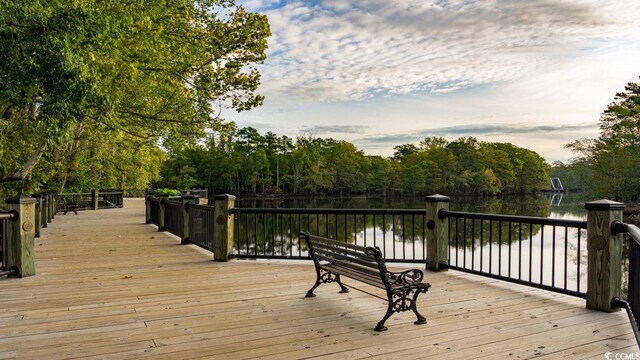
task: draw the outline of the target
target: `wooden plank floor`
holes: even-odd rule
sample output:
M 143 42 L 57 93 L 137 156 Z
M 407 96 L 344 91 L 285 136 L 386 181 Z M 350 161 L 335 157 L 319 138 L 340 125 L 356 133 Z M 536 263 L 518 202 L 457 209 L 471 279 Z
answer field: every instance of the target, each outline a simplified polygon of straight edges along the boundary
M 179 245 L 176 237 L 157 232 L 155 226 L 143 224 L 144 212 L 142 199 L 129 199 L 123 209 L 92 211 L 57 216 L 37 241 L 37 276 L 21 279 L 0 278 L 0 292 L 3 304 L 0 310 L 0 358 L 41 359 L 63 359 L 78 358 L 111 359 L 147 358 L 160 359 L 273 359 L 314 358 L 335 359 L 514 358 L 584 358 L 603 359 L 605 352 L 638 352 L 625 313 L 607 314 L 585 310 L 583 300 L 454 272 L 425 274 L 433 288 L 419 299 L 419 308 L 429 321 L 428 325 L 416 326 L 412 313 L 396 314 L 387 323 L 390 330 L 380 333 L 371 330 L 387 308 L 383 301 L 357 291 L 339 295 L 337 284 L 322 285 L 316 292 L 317 297 L 308 299 L 303 296 L 316 278 L 311 262 L 248 261 L 213 262 L 211 254 L 189 245 Z M 371 292 L 378 290 L 357 285 Z

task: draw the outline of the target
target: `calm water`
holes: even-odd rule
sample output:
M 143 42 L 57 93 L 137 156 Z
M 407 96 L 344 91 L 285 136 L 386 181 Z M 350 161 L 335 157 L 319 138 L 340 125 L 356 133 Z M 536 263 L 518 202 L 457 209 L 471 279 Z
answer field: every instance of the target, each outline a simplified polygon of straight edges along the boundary
M 586 291 L 586 230 L 571 228 L 502 222 L 453 220 L 449 221 L 450 243 L 448 255 L 450 264 L 460 267 L 563 288 L 574 291 Z M 415 217 L 385 216 L 325 216 L 307 215 L 292 217 L 285 216 L 249 217 L 237 219 L 236 250 L 238 254 L 251 255 L 306 256 L 306 245 L 298 243 L 296 234 L 301 230 L 360 245 L 380 247 L 388 260 L 413 261 L 420 262 L 425 259 L 425 219 L 421 216 Z M 450 207 L 451 211 L 458 211 L 577 220 L 586 220 L 585 202 L 590 200 L 575 194 L 548 194 L 548 196 L 518 196 L 498 198 L 452 197 Z M 354 209 L 422 209 L 426 206 L 422 198 L 377 198 L 355 197 L 351 198 L 306 198 L 270 200 L 256 199 L 239 199 L 237 206 L 245 208 L 331 208 Z
M 585 199 L 583 194 L 547 194 L 542 196 L 511 196 L 499 198 L 483 197 L 467 197 L 463 196 L 451 198 L 450 209 L 454 211 L 461 211 L 544 217 L 582 220 L 586 219 L 585 202 L 591 200 Z M 356 197 L 342 198 L 323 197 L 321 198 L 301 198 L 269 199 L 239 198 L 236 205 L 245 208 L 332 208 L 355 209 L 421 209 L 426 206 L 422 198 L 399 197 L 395 198 L 378 198 Z

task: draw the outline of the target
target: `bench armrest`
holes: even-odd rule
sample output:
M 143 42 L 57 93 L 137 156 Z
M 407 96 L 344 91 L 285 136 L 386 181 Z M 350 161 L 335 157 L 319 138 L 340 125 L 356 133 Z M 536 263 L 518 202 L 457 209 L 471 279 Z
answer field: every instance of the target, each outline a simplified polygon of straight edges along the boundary
M 402 285 L 409 283 L 418 283 L 422 281 L 424 275 L 422 271 L 418 269 L 411 269 L 406 271 L 398 272 L 388 272 L 391 280 L 393 280 L 393 284 L 394 283 Z

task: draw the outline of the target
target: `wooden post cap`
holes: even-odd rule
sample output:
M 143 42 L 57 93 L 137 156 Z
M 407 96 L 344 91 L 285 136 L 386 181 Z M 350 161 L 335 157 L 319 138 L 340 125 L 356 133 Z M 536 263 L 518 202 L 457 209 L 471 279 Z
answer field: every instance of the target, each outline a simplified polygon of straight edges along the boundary
M 5 203 L 8 204 L 29 204 L 36 203 L 37 200 L 24 194 L 20 194 L 20 195 L 6 199 Z
M 606 211 L 611 210 L 623 210 L 625 206 L 623 203 L 613 201 L 605 199 L 601 199 L 603 200 L 599 200 L 585 203 L 585 210 L 602 210 Z
M 450 198 L 447 196 L 438 194 L 434 194 L 434 195 L 425 196 L 424 201 L 427 202 L 450 202 Z
M 233 201 L 237 198 L 233 195 L 229 194 L 224 193 L 226 194 L 221 194 L 215 195 L 214 200 L 224 200 Z

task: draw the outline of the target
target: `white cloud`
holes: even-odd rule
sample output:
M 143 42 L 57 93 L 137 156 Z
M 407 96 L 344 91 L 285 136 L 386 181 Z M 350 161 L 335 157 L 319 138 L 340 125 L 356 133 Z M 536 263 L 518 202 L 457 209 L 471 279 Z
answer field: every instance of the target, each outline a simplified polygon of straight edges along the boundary
M 237 117 L 246 124 L 270 124 L 262 129 L 295 136 L 305 128 L 317 126 L 361 126 L 365 134 L 412 134 L 425 129 L 482 123 L 517 125 L 593 124 L 593 129 L 574 133 L 523 135 L 506 132 L 484 137 L 485 141 L 506 141 L 541 152 L 549 160 L 569 158 L 563 144 L 580 137 L 597 135 L 596 123 L 600 113 L 627 81 L 635 81 L 640 72 L 640 0 L 537 0 L 533 1 L 407 0 L 398 1 L 378 0 L 326 0 L 318 2 L 292 1 L 284 4 L 275 0 L 252 0 L 242 3 L 252 10 L 264 10 L 269 19 L 273 35 L 269 41 L 269 56 L 261 71 L 263 84 L 260 91 L 266 98 L 265 106 Z M 359 140 L 362 134 L 345 133 L 344 138 L 369 152 L 390 155 L 393 148 Z
M 342 101 L 366 98 L 372 93 L 409 93 L 419 91 L 446 92 L 470 86 L 510 81 L 551 66 L 580 47 L 627 31 L 632 18 L 625 18 L 625 14 L 638 12 L 640 5 L 629 2 L 625 6 L 592 1 L 563 2 L 559 1 L 403 1 L 371 0 L 351 1 L 333 0 L 311 5 L 297 0 L 267 12 L 274 35 L 270 42 L 270 56 L 262 70 L 264 82 L 263 90 L 272 102 Z

